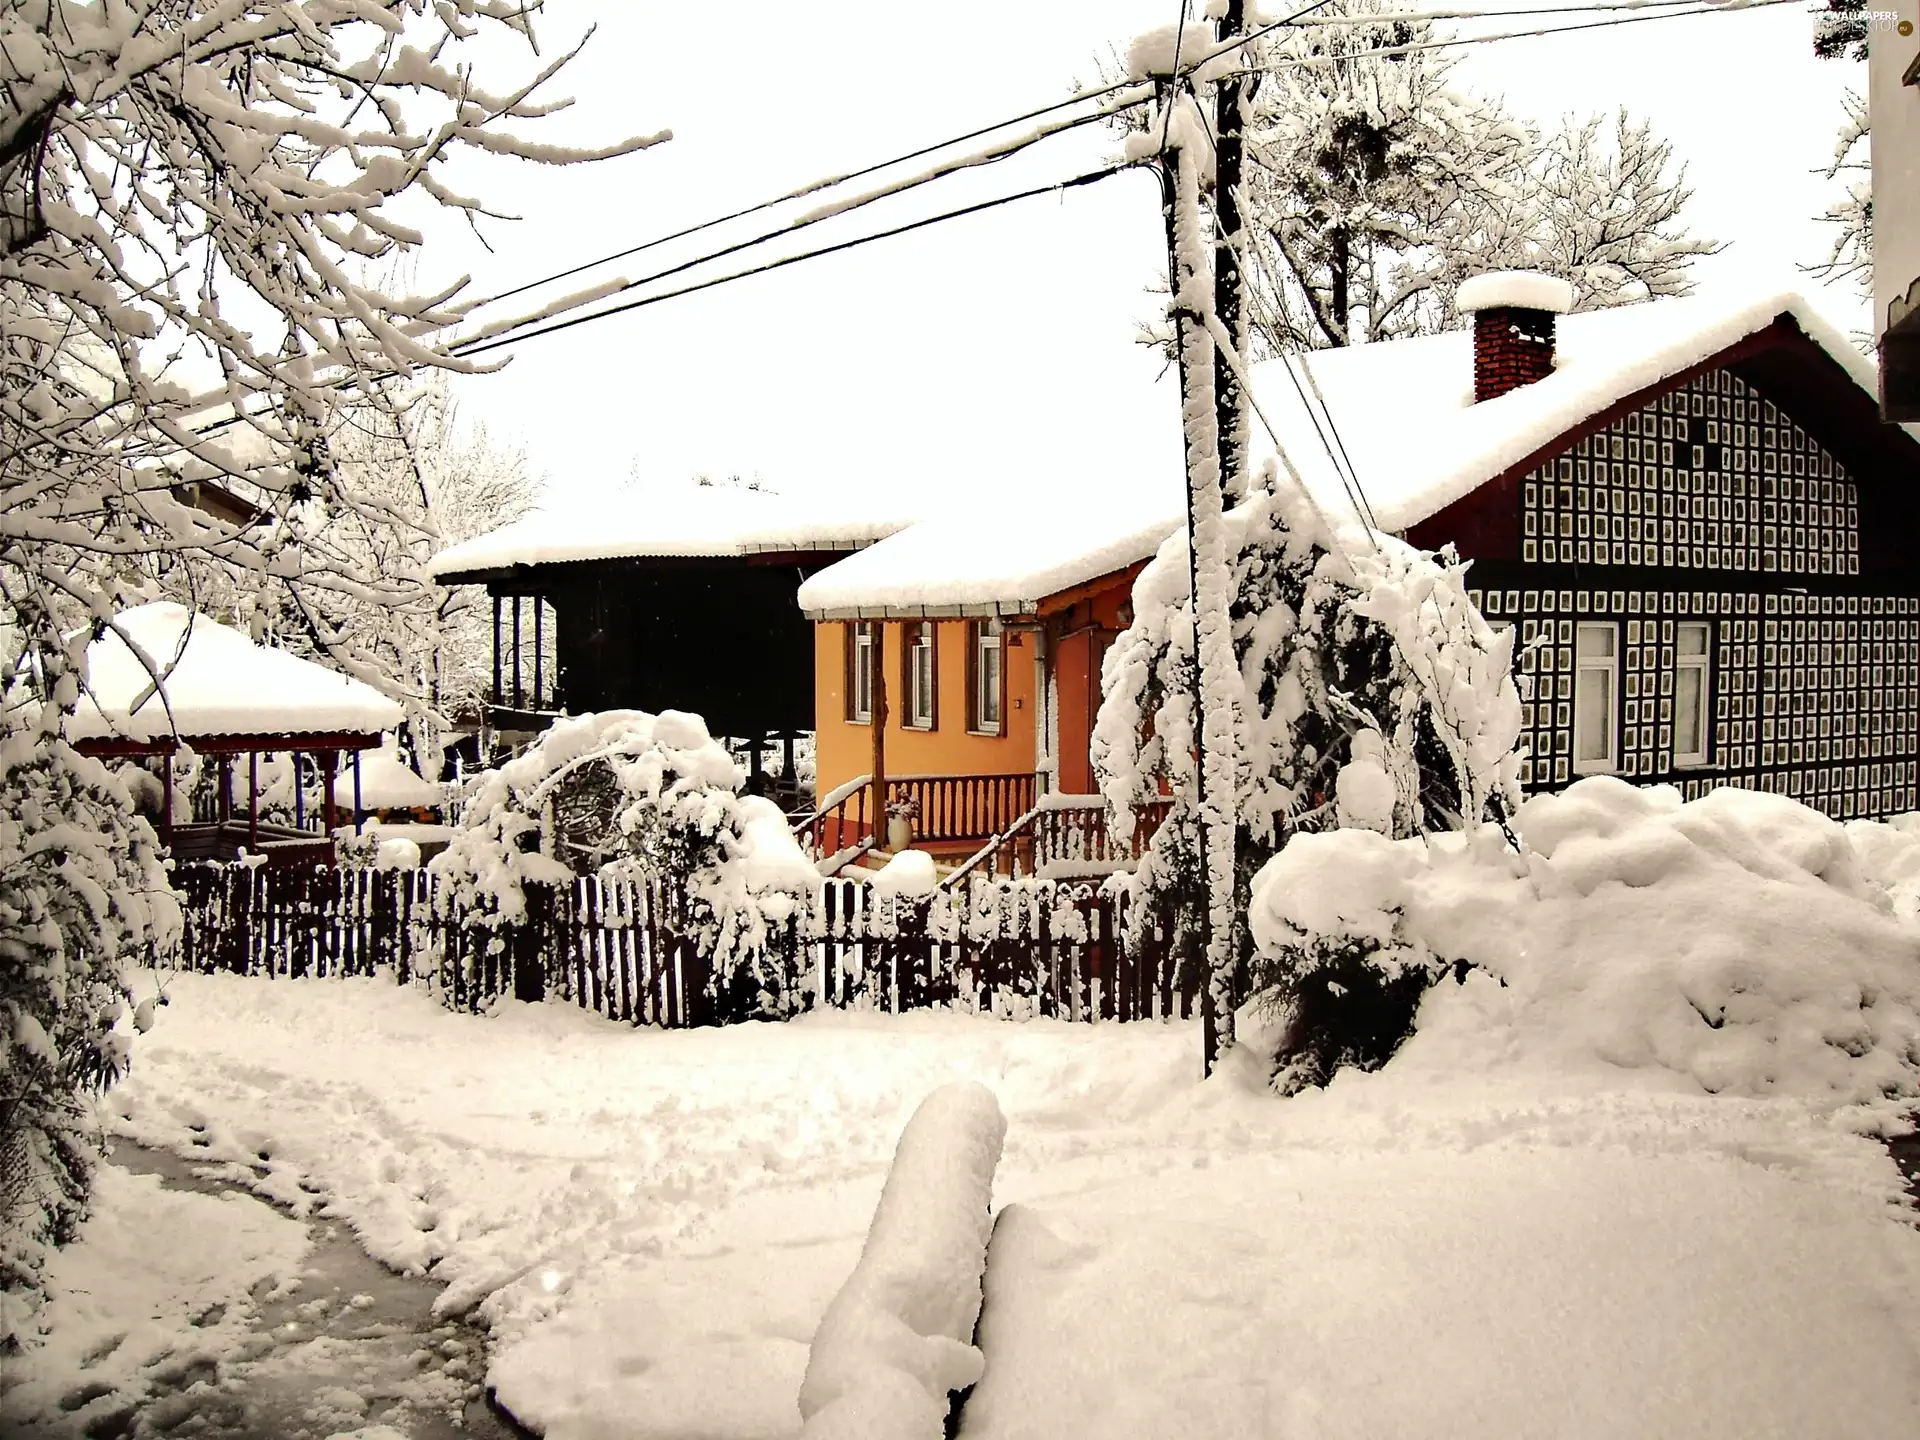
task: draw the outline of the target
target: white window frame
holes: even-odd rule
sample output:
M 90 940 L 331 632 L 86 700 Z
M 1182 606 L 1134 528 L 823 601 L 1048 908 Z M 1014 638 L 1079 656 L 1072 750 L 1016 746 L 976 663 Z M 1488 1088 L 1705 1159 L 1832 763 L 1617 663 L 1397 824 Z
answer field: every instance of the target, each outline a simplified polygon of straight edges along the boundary
M 1617 621 L 1579 621 L 1575 625 L 1572 767 L 1575 774 L 1616 773 L 1619 767 L 1620 747 L 1620 627 Z M 1583 690 L 1603 675 L 1607 689 L 1605 753 L 1600 757 L 1582 759 L 1587 737 L 1582 725 Z M 1605 632 L 1609 641 L 1609 654 L 1605 657 L 1588 657 L 1583 653 L 1582 636 L 1588 632 Z
M 997 620 L 982 620 L 971 625 L 969 664 L 969 708 L 968 725 L 970 733 L 999 737 L 1005 734 L 1006 653 L 1003 633 Z M 993 685 L 987 683 L 988 668 L 986 657 L 990 651 L 995 657 Z
M 871 622 L 851 621 L 849 625 L 848 656 L 848 723 L 872 724 L 873 683 L 877 629 Z
M 1674 763 L 1677 768 L 1704 766 L 1709 762 L 1711 715 L 1712 717 L 1711 680 L 1712 631 L 1709 621 L 1681 621 L 1676 627 L 1674 714 Z M 1698 750 L 1690 752 L 1680 750 L 1682 686 L 1680 677 L 1687 672 L 1698 672 Z M 1688 655 L 1679 639 L 1690 631 L 1698 632 L 1702 639 L 1699 654 Z
M 920 622 L 911 632 L 904 647 L 903 679 L 906 696 L 904 728 L 927 731 L 934 730 L 937 722 L 935 685 L 936 681 L 935 631 L 933 622 Z

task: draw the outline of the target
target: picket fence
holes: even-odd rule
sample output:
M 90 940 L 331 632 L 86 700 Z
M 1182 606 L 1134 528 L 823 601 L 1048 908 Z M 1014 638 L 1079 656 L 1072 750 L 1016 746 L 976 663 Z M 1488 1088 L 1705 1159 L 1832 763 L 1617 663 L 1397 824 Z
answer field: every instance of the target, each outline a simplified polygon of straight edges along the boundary
M 773 929 L 749 957 L 711 954 L 687 918 L 686 897 L 660 878 L 583 878 L 563 886 L 528 884 L 525 923 L 494 929 L 448 913 L 430 872 L 198 864 L 178 866 L 173 882 L 184 898 L 182 940 L 161 962 L 189 970 L 294 977 L 392 973 L 403 982 L 429 986 L 455 1009 L 473 1010 L 504 994 L 528 1001 L 556 996 L 609 1019 L 676 1029 L 785 1017 L 820 1006 L 890 1012 L 942 1008 L 1006 1016 L 1125 1021 L 1192 1015 L 1197 991 L 1157 926 L 1129 935 L 1126 895 L 1090 881 L 980 879 L 921 898 L 876 893 L 863 879 L 825 879 L 812 907 Z

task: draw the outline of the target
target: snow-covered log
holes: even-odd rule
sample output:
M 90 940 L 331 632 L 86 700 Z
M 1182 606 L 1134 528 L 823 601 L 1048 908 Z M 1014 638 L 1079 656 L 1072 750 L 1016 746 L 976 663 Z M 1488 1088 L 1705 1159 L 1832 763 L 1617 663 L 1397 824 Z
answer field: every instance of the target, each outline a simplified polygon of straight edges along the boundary
M 959 1082 L 936 1089 L 924 1099 L 903 1132 L 859 1262 L 817 1327 L 799 1400 L 806 1440 L 942 1440 L 951 1393 L 976 1383 L 985 1363 L 971 1341 L 980 1309 L 988 1239 L 992 1180 L 1007 1126 L 995 1095 L 977 1082 Z

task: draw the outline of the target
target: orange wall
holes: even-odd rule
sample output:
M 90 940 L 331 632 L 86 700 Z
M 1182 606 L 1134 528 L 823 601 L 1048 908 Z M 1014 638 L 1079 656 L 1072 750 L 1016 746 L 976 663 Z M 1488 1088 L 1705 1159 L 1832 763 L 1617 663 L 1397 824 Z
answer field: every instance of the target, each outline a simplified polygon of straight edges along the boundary
M 883 638 L 888 717 L 885 738 L 886 771 L 890 776 L 993 774 L 1031 772 L 1035 761 L 1033 636 L 1005 632 L 1003 658 L 1006 676 L 1005 734 L 997 738 L 967 733 L 967 621 L 936 621 L 936 729 L 929 731 L 904 729 L 901 665 L 904 622 L 878 622 Z M 815 623 L 816 794 L 820 796 L 872 768 L 871 725 L 846 720 L 845 671 L 846 624 L 842 622 Z

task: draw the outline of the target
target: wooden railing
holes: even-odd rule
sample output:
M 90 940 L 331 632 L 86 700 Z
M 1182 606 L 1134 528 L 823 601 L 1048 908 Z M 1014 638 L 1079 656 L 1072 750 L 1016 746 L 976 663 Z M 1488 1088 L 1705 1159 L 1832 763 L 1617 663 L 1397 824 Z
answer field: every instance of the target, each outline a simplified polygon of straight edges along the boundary
M 1037 777 L 1031 772 L 954 776 L 890 776 L 887 783 L 889 808 L 910 800 L 918 810 L 911 824 L 916 845 L 987 840 L 1001 833 L 1034 804 Z
M 1171 809 L 1171 798 L 1150 802 L 1136 811 L 1132 836 L 1127 844 L 1116 844 L 1107 827 L 1105 805 L 1101 796 L 1046 796 L 1033 821 L 1032 872 L 1045 878 L 1068 878 L 1076 874 L 1108 873 L 1136 864 Z
M 860 775 L 822 796 L 817 809 L 795 822 L 794 834 L 804 851 L 817 861 L 876 841 L 870 810 L 873 789 L 870 775 Z
M 1040 798 L 1034 806 L 942 881 L 944 888 L 955 889 L 974 877 L 1068 879 L 1104 875 L 1135 865 L 1170 812 L 1172 799 L 1155 800 L 1139 808 L 1129 844 L 1116 845 L 1107 829 L 1103 797 L 1051 794 Z

